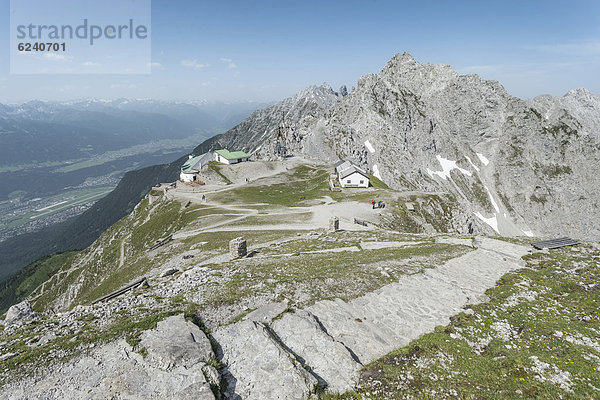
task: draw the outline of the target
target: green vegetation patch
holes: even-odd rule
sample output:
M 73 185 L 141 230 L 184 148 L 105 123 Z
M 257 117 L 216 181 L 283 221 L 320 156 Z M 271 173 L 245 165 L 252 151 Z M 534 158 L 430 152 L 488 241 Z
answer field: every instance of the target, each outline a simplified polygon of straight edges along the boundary
M 345 251 L 332 253 L 296 254 L 284 257 L 259 257 L 261 253 L 252 258 L 237 262 L 220 264 L 210 266 L 216 270 L 221 269 L 228 274 L 229 279 L 220 285 L 217 290 L 209 290 L 203 307 L 227 306 L 239 303 L 246 298 L 266 296 L 276 300 L 298 297 L 298 290 L 304 293 L 302 302 L 295 306 L 305 307 L 319 300 L 337 298 L 349 300 L 377 289 L 389 283 L 394 282 L 402 275 L 415 273 L 449 259 L 463 254 L 471 249 L 462 246 L 429 243 L 401 248 L 389 248 L 373 250 Z
M 382 181 L 376 177 L 372 175 L 369 175 L 369 180 L 370 186 L 371 186 L 376 189 L 381 189 L 390 190 L 390 188 Z
M 28 265 L 11 277 L 0 283 L 0 313 L 5 312 L 10 306 L 23 300 L 41 284 L 51 277 L 78 252 L 66 252 L 40 258 Z
M 545 165 L 541 166 L 536 164 L 536 167 L 540 168 L 543 174 L 548 177 L 553 178 L 563 175 L 570 174 L 572 173 L 572 168 L 567 165 L 552 164 L 550 165 Z
M 283 225 L 293 223 L 307 223 L 311 221 L 313 216 L 313 212 L 291 213 L 276 215 L 251 215 L 232 223 L 231 225 L 239 226 L 252 225 Z
M 384 224 L 387 228 L 409 233 L 421 233 L 426 231 L 425 226 L 433 227 L 436 232 L 451 232 L 453 229 L 452 221 L 453 217 L 453 210 L 457 208 L 456 198 L 452 194 L 442 195 L 412 195 L 406 198 L 393 202 L 391 205 L 393 212 L 389 217 Z M 414 209 L 409 211 L 406 205 L 407 202 L 412 203 Z
M 303 165 L 287 172 L 276 176 L 281 178 L 282 182 L 269 185 L 258 185 L 263 179 L 256 180 L 253 185 L 248 185 L 212 195 L 212 199 L 224 204 L 243 203 L 265 203 L 273 205 L 293 206 L 298 205 L 307 200 L 314 200 L 330 193 L 328 181 L 329 173 L 325 168 Z

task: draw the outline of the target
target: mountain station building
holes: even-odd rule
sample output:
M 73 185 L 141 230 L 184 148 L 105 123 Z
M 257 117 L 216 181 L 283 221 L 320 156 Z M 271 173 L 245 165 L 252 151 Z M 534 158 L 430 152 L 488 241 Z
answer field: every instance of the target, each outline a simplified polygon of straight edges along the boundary
M 213 159 L 212 151 L 198 156 L 189 155 L 188 160 L 182 165 L 180 173 L 180 181 L 191 183 L 197 181 L 198 175 L 202 167 L 207 163 Z
M 235 151 L 231 152 L 225 149 L 224 149 L 214 151 L 214 160 L 221 163 L 226 164 L 235 164 L 248 161 L 249 155 L 242 151 Z
M 350 161 L 340 160 L 334 164 L 337 177 L 342 188 L 369 188 L 369 177 L 366 171 Z

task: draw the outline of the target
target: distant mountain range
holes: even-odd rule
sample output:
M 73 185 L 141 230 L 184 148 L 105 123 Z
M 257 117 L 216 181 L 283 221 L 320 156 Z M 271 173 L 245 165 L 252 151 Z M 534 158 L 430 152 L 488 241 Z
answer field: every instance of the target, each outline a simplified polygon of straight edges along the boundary
M 204 134 L 207 138 L 218 132 L 235 125 L 245 118 L 249 113 L 262 105 L 254 103 L 220 103 L 190 104 L 186 103 L 120 99 L 112 101 L 84 100 L 64 103 L 33 101 L 18 105 L 0 105 L 0 166 L 19 166 L 34 163 L 56 162 L 85 158 L 105 152 L 163 139 L 181 139 L 197 134 Z

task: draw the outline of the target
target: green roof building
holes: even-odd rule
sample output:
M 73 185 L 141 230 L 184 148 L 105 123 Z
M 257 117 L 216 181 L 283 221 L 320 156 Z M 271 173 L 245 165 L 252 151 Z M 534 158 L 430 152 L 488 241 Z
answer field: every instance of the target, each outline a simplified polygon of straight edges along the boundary
M 248 161 L 250 156 L 246 153 L 242 151 L 234 151 L 232 152 L 226 149 L 214 150 L 215 160 L 224 164 L 236 164 L 236 163 Z

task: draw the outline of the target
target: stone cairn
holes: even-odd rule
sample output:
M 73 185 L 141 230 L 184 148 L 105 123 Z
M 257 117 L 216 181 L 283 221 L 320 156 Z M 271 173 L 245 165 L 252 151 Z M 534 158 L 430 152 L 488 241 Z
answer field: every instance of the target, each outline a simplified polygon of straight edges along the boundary
M 331 217 L 329 220 L 329 231 L 334 232 L 338 231 L 339 229 L 339 218 L 337 217 Z
M 243 237 L 239 237 L 234 239 L 229 242 L 230 258 L 235 259 L 245 257 L 247 254 L 247 246 L 246 241 Z

